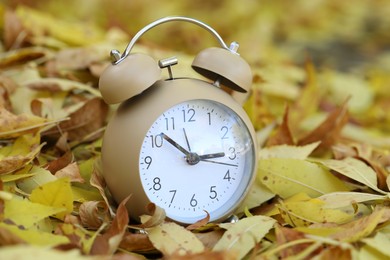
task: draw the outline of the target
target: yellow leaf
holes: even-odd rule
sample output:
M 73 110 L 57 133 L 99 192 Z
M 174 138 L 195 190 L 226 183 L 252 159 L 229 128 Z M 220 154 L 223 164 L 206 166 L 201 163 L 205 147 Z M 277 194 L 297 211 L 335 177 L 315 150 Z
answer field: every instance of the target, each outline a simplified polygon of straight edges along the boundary
M 355 242 L 370 235 L 380 223 L 387 222 L 390 218 L 390 208 L 376 208 L 373 213 L 367 216 L 361 217 L 361 218 L 341 226 L 342 230 L 332 235 L 331 234 L 331 238 L 346 242 Z
M 275 195 L 275 194 L 271 192 L 268 188 L 261 183 L 257 182 L 254 182 L 250 189 L 250 190 L 247 196 L 244 200 L 236 210 L 237 211 L 234 212 L 239 213 L 243 212 L 246 208 L 250 209 L 256 207 L 269 200 L 276 196 Z
M 39 145 L 40 139 L 39 134 L 33 135 L 27 134 L 19 137 L 16 140 L 12 145 L 0 148 L 0 174 L 6 174 L 17 170 L 23 167 L 32 161 L 40 151 L 44 144 Z
M 284 158 L 269 158 L 271 159 L 260 160 L 257 175 L 257 180 L 260 181 L 274 193 L 284 198 L 287 198 L 299 192 L 303 192 L 307 194 L 311 197 L 316 197 L 328 193 L 338 191 L 347 191 L 348 189 L 345 184 L 334 176 L 327 170 L 313 163 L 303 160 Z
M 45 246 L 35 246 L 18 245 L 12 246 L 2 247 L 1 252 L 2 257 L 5 259 L 31 260 L 42 259 L 68 260 L 70 259 L 75 260 L 90 260 L 97 259 L 95 260 L 103 259 L 99 256 L 85 256 L 81 255 L 79 251 L 75 250 L 63 251 L 52 249 L 50 249 Z
M 317 198 L 325 202 L 324 208 L 339 208 L 343 207 L 350 206 L 353 204 L 358 203 L 372 201 L 382 201 L 387 199 L 389 197 L 386 195 L 379 195 L 367 193 L 357 192 L 334 192 L 332 193 L 326 194 L 319 197 Z
M 374 190 L 385 195 L 386 193 L 378 188 L 377 183 L 377 176 L 374 170 L 362 161 L 351 157 L 349 157 L 342 160 L 316 160 L 328 168 L 338 172 L 343 175 L 365 185 Z
M 260 242 L 262 238 L 266 235 L 276 222 L 277 221 L 272 218 L 264 216 L 254 216 L 252 217 L 244 218 L 235 223 L 231 225 L 214 247 L 212 251 L 220 251 L 225 250 L 238 252 L 238 259 L 242 259 L 256 244 Z
M 284 158 L 299 159 L 303 160 L 307 158 L 318 146 L 321 142 L 316 142 L 306 145 L 302 146 L 284 145 L 280 145 L 268 147 L 264 148 L 259 151 L 259 159 L 280 158 Z
M 0 106 L 0 138 L 14 138 L 23 135 L 27 133 L 35 133 L 41 128 L 45 125 L 46 119 L 32 115 L 26 114 L 15 115 L 10 112 L 4 108 Z
M 344 223 L 353 219 L 353 215 L 345 213 L 344 211 L 335 209 L 327 209 L 323 207 L 325 203 L 318 199 L 312 199 L 307 201 L 289 202 L 285 202 L 280 206 L 280 210 L 285 214 L 282 214 L 283 219 L 292 226 L 306 226 L 312 223 L 337 223 L 339 224 Z
M 363 242 L 385 255 L 388 259 L 390 256 L 390 237 L 380 232 L 378 232 L 373 238 L 369 238 L 363 239 Z
M 63 244 L 69 243 L 69 239 L 65 236 L 55 235 L 51 233 L 36 231 L 38 230 L 28 229 L 19 229 L 17 226 L 13 225 L 9 225 L 4 223 L 0 223 L 0 229 L 3 228 L 9 231 L 29 244 L 34 245 L 39 245 L 47 247 L 53 247 L 58 245 Z
M 192 233 L 183 227 L 176 224 L 172 222 L 163 223 L 149 230 L 148 231 L 150 241 L 151 241 L 156 248 L 164 253 L 169 255 L 174 254 L 179 254 L 181 255 L 193 253 L 199 253 L 204 251 L 204 246 L 200 240 Z
M 48 182 L 54 181 L 58 179 L 47 170 L 40 167 L 35 166 L 34 165 L 30 171 L 30 174 L 33 174 L 33 176 L 18 181 L 17 184 L 20 189 L 26 193 L 30 194 L 34 189 Z
M 86 45 L 97 42 L 103 38 L 101 31 L 91 25 L 81 24 L 77 22 L 72 23 L 61 20 L 42 12 L 24 7 L 26 6 L 19 5 L 16 11 L 17 14 L 20 18 L 23 24 L 33 35 L 37 37 L 41 37 L 48 34 L 55 38 L 64 42 L 71 45 Z
M 65 211 L 54 215 L 56 217 L 60 219 L 64 219 L 65 215 L 71 213 L 73 210 L 73 196 L 69 178 L 61 178 L 59 179 L 39 186 L 32 191 L 30 198 L 31 202 L 40 203 L 44 205 L 55 207 L 65 208 Z
M 16 199 L 15 197 L 11 200 L 5 201 L 4 210 L 4 218 L 10 220 L 16 224 L 21 225 L 26 228 L 30 227 L 41 220 L 45 218 L 61 212 L 66 209 L 62 207 L 52 207 L 37 203 L 33 203 L 27 200 Z

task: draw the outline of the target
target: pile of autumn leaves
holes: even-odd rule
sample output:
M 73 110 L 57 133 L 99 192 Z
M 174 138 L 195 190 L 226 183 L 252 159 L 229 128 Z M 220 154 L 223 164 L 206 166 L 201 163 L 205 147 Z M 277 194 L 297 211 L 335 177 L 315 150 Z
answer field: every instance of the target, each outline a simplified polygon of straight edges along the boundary
M 236 223 L 209 223 L 207 218 L 187 227 L 166 221 L 164 211 L 152 204 L 146 205 L 151 215 L 143 216 L 141 224 L 128 222 L 128 215 L 123 202 L 117 206 L 111 200 L 101 176 L 100 159 L 101 139 L 105 124 L 112 111 L 101 99 L 96 87 L 100 73 L 108 63 L 107 54 L 127 37 L 116 31 L 110 31 L 104 39 L 97 38 L 93 44 L 85 45 L 83 37 L 78 38 L 79 25 L 60 23 L 51 18 L 32 10 L 21 8 L 15 12 L 7 11 L 5 17 L 3 44 L 7 51 L 0 53 L 0 255 L 5 258 L 13 256 L 25 259 L 32 257 L 62 257 L 104 259 L 111 258 L 132 259 L 148 255 L 177 259 L 235 259 L 245 257 L 263 259 L 285 258 L 292 256 L 302 259 L 315 257 L 329 259 L 366 259 L 390 257 L 390 222 L 388 169 L 390 165 L 388 138 L 377 133 L 373 135 L 362 127 L 364 120 L 350 115 L 349 107 L 352 100 L 347 98 L 336 106 L 320 94 L 317 73 L 309 60 L 304 67 L 275 65 L 278 70 L 292 73 L 289 77 L 284 74 L 283 90 L 277 93 L 281 75 L 267 78 L 271 73 L 263 68 L 255 68 L 253 92 L 245 107 L 257 130 L 259 145 L 263 147 L 259 154 L 259 167 L 255 183 L 248 197 L 236 213 L 242 218 Z M 65 48 L 66 44 L 84 46 L 77 48 Z M 99 34 L 91 29 L 92 36 Z M 321 113 L 319 118 L 310 117 Z

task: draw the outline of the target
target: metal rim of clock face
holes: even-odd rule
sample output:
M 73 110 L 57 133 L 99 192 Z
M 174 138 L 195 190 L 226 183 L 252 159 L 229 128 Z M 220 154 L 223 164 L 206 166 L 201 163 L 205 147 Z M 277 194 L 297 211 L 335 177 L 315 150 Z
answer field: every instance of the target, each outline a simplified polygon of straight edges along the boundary
M 142 145 L 139 157 L 139 173 L 143 188 L 150 201 L 165 209 L 167 217 L 178 222 L 190 224 L 206 217 L 207 211 L 210 215 L 210 222 L 228 217 L 243 198 L 251 181 L 255 165 L 255 159 L 254 142 L 247 127 L 241 118 L 230 108 L 216 101 L 201 99 L 196 99 L 180 103 L 168 109 L 157 118 L 147 132 Z

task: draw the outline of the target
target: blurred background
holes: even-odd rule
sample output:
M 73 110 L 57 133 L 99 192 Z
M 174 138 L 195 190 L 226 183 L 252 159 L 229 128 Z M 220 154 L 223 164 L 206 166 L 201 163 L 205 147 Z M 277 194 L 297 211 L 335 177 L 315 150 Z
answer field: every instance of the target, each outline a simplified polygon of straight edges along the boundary
M 5 0 L 5 7 L 15 9 L 21 6 L 27 6 L 53 16 L 60 20 L 78 23 L 83 22 L 97 27 L 101 34 L 113 27 L 120 28 L 131 36 L 148 23 L 165 16 L 176 15 L 188 16 L 201 20 L 216 29 L 227 42 L 236 41 L 240 43 L 240 53 L 252 63 L 267 63 L 275 61 L 302 63 L 309 54 L 317 66 L 327 66 L 339 70 L 348 71 L 375 63 L 390 68 L 390 2 L 386 0 L 341 1 L 337 0 L 298 0 L 294 1 L 280 0 L 200 0 L 196 1 L 138 0 L 85 0 L 81 1 L 73 0 Z M 166 29 L 156 30 L 144 37 L 143 41 L 170 49 L 178 47 L 182 50 L 193 54 L 205 47 L 216 44 L 215 40 L 204 31 L 191 24 L 181 23 L 171 23 L 164 25 Z

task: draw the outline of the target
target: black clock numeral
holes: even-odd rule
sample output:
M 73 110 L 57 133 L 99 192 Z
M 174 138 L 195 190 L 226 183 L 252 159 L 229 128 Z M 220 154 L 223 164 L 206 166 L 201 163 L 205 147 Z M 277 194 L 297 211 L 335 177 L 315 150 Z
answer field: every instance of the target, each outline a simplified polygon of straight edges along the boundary
M 163 140 L 163 138 L 162 135 L 150 135 L 151 143 L 152 148 L 158 147 L 156 148 L 158 148 L 162 147 L 164 138 Z
M 221 127 L 222 136 L 221 139 L 228 139 L 227 135 L 229 130 L 227 126 L 222 126 L 224 127 Z
M 183 121 L 186 122 L 195 122 L 196 120 L 194 118 L 195 114 L 195 110 L 191 108 L 191 109 L 186 110 L 182 110 L 183 114 Z
M 233 147 L 231 147 L 229 148 L 230 156 L 227 157 L 231 160 L 232 160 L 236 159 L 237 155 L 236 156 L 235 148 Z
M 216 199 L 218 194 L 217 195 L 216 189 L 215 191 L 216 186 L 211 186 L 210 189 L 210 193 L 209 198 L 212 199 Z
M 149 169 L 150 165 L 151 167 L 152 161 L 152 157 L 150 156 L 146 156 L 144 159 L 144 163 L 147 164 L 146 170 L 147 169 Z
M 224 178 L 222 179 L 229 181 L 230 183 L 231 178 L 230 174 L 230 170 L 228 170 L 224 176 Z
M 175 121 L 174 117 L 169 117 L 171 118 L 165 118 L 166 129 L 167 131 L 171 130 L 175 130 Z
M 211 125 L 211 113 L 209 112 L 207 113 L 208 117 L 208 124 Z
M 195 195 L 194 193 L 190 201 L 190 206 L 195 207 L 196 207 L 198 203 L 196 199 L 195 198 L 196 193 Z
M 161 181 L 159 177 L 155 177 L 153 180 L 153 188 L 156 192 L 157 191 L 161 189 L 161 185 L 160 181 Z
M 171 190 L 168 192 L 172 193 L 172 197 L 170 202 L 171 204 L 174 200 L 177 190 Z

